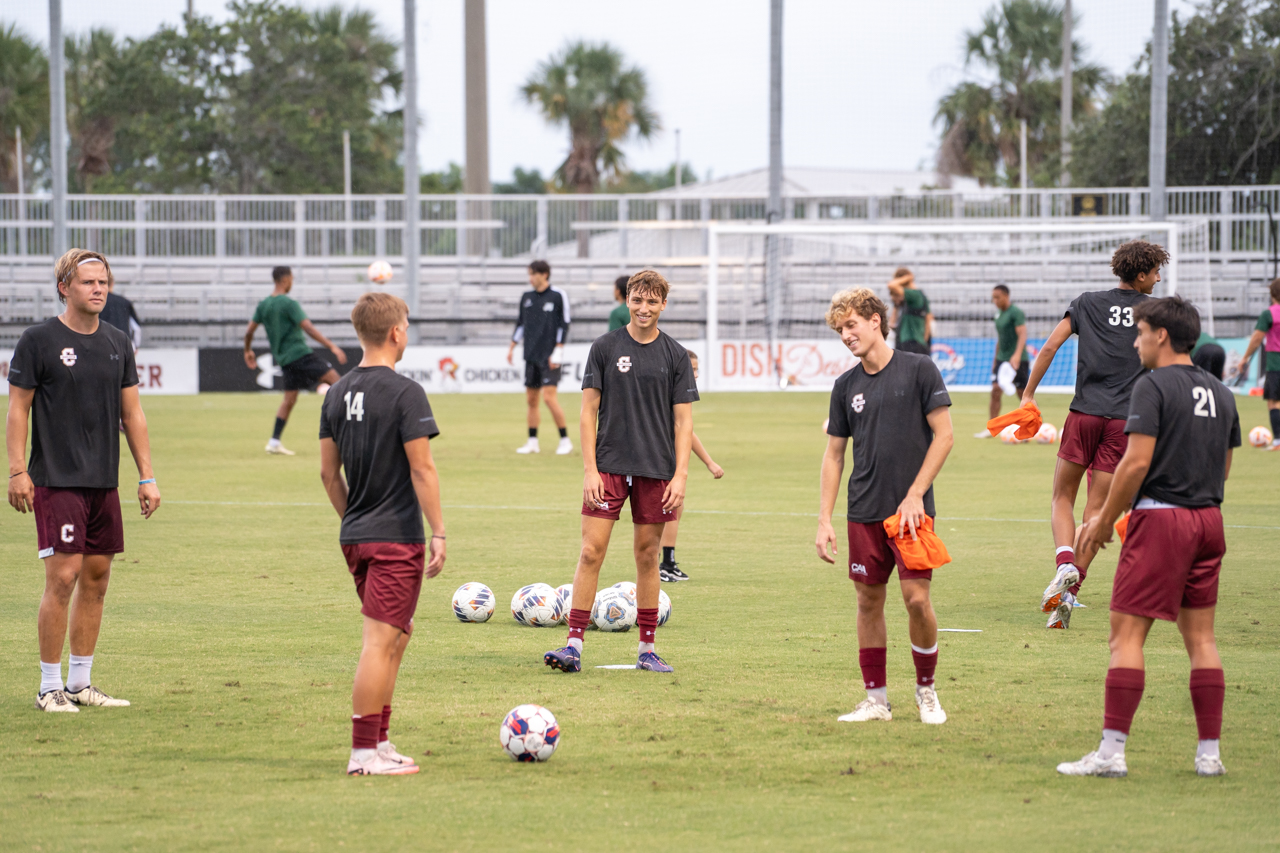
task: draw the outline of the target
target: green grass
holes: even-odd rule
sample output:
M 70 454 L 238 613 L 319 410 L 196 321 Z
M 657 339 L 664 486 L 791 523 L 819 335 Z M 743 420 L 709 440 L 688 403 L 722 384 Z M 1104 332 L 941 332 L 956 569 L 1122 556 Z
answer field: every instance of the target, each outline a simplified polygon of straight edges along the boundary
M 1061 779 L 1053 765 L 1094 748 L 1100 726 L 1113 549 L 1096 562 L 1071 631 L 1048 633 L 1036 606 L 1052 562 L 1046 514 L 1054 448 L 969 439 L 985 418 L 985 395 L 956 395 L 957 446 L 937 484 L 938 525 L 955 561 L 936 573 L 933 594 L 942 627 L 982 628 L 981 634 L 943 634 L 938 679 L 949 723 L 927 728 L 915 719 L 904 611 L 890 598 L 889 694 L 899 714 L 891 724 L 837 724 L 861 696 L 854 629 L 854 591 L 843 570 L 818 562 L 812 544 L 825 395 L 716 395 L 695 406 L 696 430 L 729 474 L 717 483 L 699 466 L 691 481 L 679 559 L 694 580 L 671 589 L 675 614 L 658 638 L 675 676 L 599 670 L 564 677 L 541 666 L 542 651 L 561 644 L 564 631 L 520 628 L 504 606 L 519 584 L 570 580 L 578 547 L 580 459 L 512 454 L 523 433 L 519 396 L 440 396 L 433 401 L 444 433 L 433 445 L 441 470 L 450 548 L 444 575 L 426 583 L 396 697 L 392 738 L 424 768 L 414 778 L 347 779 L 349 690 L 359 645 L 359 607 L 336 542 L 338 523 L 319 486 L 315 426 L 319 401 L 304 396 L 286 436 L 297 458 L 266 457 L 261 449 L 277 400 L 271 394 L 147 399 L 163 507 L 149 522 L 127 513 L 127 552 L 117 560 L 94 675 L 104 690 L 133 700 L 130 710 L 90 709 L 77 715 L 38 714 L 30 707 L 38 682 L 35 616 L 43 579 L 31 517 L 0 513 L 0 847 L 6 850 L 119 849 L 455 850 L 494 849 L 716 850 L 1275 849 L 1280 828 L 1274 793 L 1280 782 L 1275 555 L 1280 548 L 1275 491 L 1280 455 L 1239 450 L 1223 513 L 1230 528 L 1217 625 L 1228 685 L 1223 740 L 1227 777 L 1200 780 L 1191 767 L 1196 736 L 1187 687 L 1187 661 L 1173 626 L 1157 624 L 1148 645 L 1147 691 L 1131 734 L 1127 780 Z M 546 765 L 516 765 L 499 751 L 496 728 L 507 709 L 527 701 L 552 708 L 564 730 L 560 749 Z M 500 609 L 487 625 L 460 625 L 448 609 L 453 588 L 474 579 L 494 588 Z M 586 644 L 587 665 L 634 660 L 635 636 L 591 633 Z M 633 576 L 625 524 L 601 575 L 605 584 Z M 1260 400 L 1240 400 L 1244 429 L 1266 421 Z M 1047 398 L 1047 418 L 1061 425 L 1067 398 Z

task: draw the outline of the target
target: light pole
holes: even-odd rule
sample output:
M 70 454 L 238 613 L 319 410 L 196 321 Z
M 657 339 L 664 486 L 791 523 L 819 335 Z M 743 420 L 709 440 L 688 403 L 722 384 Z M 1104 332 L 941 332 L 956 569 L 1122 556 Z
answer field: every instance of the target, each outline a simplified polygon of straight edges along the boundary
M 1166 193 L 1167 164 L 1166 160 L 1168 91 L 1168 0 L 1155 0 L 1155 15 L 1152 44 L 1152 61 L 1151 112 L 1149 158 L 1149 208 L 1151 221 L 1163 221 L 1167 218 Z
M 1071 186 L 1070 164 L 1072 153 L 1070 137 L 1073 118 L 1073 16 L 1071 0 L 1064 0 L 1062 43 L 1062 79 L 1060 125 L 1061 143 L 1061 186 L 1065 188 Z
M 782 42 L 783 0 L 770 0 L 770 102 L 768 208 L 766 214 L 768 223 L 780 222 L 783 217 L 781 193 L 783 164 L 782 149 Z M 779 249 L 779 237 L 767 234 L 765 242 L 767 330 L 770 358 L 774 359 L 773 347 L 778 336 L 781 280 Z
M 404 218 L 404 250 L 406 285 L 406 297 L 411 321 L 416 320 L 420 311 L 419 272 L 419 176 L 417 152 L 417 83 L 416 38 L 416 0 L 404 0 L 404 147 L 403 156 L 405 203 Z M 416 345 L 421 338 L 416 322 L 410 322 L 409 342 Z
M 49 0 L 50 36 L 49 64 L 50 84 L 51 135 L 50 167 L 52 174 L 52 252 L 55 259 L 61 256 L 68 248 L 66 217 L 67 173 L 67 141 L 65 71 L 61 0 Z

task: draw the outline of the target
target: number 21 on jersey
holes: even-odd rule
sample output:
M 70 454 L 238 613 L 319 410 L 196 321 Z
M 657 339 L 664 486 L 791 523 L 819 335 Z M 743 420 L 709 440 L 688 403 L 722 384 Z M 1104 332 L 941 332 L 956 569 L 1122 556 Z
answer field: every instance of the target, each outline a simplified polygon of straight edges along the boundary
M 358 421 L 362 422 L 364 413 L 364 392 L 356 392 L 353 396 L 352 392 L 347 392 L 344 396 L 344 401 L 346 405 L 346 418 L 349 422 L 353 417 Z
M 1192 393 L 1193 398 L 1196 402 L 1194 410 L 1194 415 L 1199 417 L 1216 418 L 1216 400 L 1212 392 L 1208 389 L 1202 386 L 1193 386 Z
M 1134 324 L 1132 307 L 1110 306 L 1110 312 L 1109 325 L 1116 326 L 1132 327 Z

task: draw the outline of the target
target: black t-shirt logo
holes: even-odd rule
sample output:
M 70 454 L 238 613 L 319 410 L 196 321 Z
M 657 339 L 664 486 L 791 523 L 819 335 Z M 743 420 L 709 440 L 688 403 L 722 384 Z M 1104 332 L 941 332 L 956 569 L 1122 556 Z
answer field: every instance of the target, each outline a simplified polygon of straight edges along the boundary
M 617 369 L 622 373 L 629 372 L 632 366 L 630 356 L 620 356 L 617 362 Z
M 861 413 L 864 409 L 866 403 L 864 394 L 860 393 L 854 395 L 851 402 L 853 410 L 857 413 Z
M 70 367 L 76 363 L 77 359 L 77 355 L 72 347 L 67 347 L 62 349 L 60 359 L 65 366 Z

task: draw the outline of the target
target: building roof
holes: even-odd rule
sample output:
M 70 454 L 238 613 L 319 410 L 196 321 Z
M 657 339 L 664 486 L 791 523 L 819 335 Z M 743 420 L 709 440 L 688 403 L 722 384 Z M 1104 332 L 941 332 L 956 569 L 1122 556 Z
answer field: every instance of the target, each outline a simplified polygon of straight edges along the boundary
M 838 197 L 872 195 L 914 194 L 926 189 L 934 189 L 946 186 L 954 190 L 964 192 L 981 190 L 976 179 L 953 176 L 945 176 L 935 172 L 899 170 L 864 170 L 789 166 L 784 168 L 782 194 L 787 197 Z M 681 191 L 701 195 L 746 196 L 768 196 L 768 168 L 761 168 L 729 176 L 683 185 Z M 673 190 L 667 189 L 659 192 L 669 194 Z

